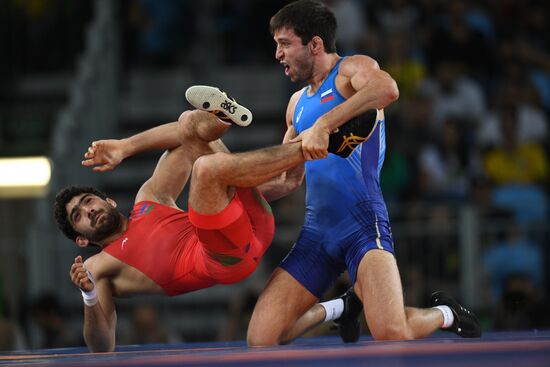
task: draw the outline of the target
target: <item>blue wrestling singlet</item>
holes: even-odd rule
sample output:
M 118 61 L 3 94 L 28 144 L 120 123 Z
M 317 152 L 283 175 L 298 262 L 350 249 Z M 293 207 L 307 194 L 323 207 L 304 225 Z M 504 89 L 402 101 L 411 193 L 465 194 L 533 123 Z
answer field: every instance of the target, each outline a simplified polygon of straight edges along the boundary
M 305 162 L 306 182 L 306 214 L 300 236 L 290 252 L 280 265 L 311 292 L 319 298 L 344 270 L 348 270 L 352 283 L 355 283 L 358 266 L 365 253 L 372 249 L 383 249 L 394 254 L 393 243 L 387 209 L 381 192 L 379 179 L 385 152 L 385 124 L 382 117 L 370 138 L 355 149 L 349 157 L 345 159 L 330 153 L 326 159 Z M 308 96 L 309 86 L 304 88 L 294 111 L 293 124 L 298 134 L 312 126 L 318 118 L 345 100 L 336 89 L 335 80 L 342 59 L 340 59 L 316 93 Z

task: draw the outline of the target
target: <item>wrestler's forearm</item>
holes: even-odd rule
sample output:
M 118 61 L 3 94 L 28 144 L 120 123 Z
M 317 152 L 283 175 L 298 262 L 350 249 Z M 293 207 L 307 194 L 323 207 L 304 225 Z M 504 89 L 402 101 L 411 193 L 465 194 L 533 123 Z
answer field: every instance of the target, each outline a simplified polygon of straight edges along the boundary
M 115 329 L 108 321 L 99 303 L 91 307 L 84 305 L 84 323 L 83 334 L 85 342 L 91 352 L 110 352 L 114 351 L 115 345 Z
M 271 202 L 277 200 L 290 194 L 300 187 L 303 181 L 304 175 L 304 164 L 300 164 L 286 171 L 261 185 L 258 188 L 267 201 Z
M 304 178 L 305 170 L 304 163 L 301 163 L 283 172 L 257 187 L 267 201 L 274 201 L 293 193 L 302 183 Z M 297 135 L 293 126 L 289 119 L 287 123 L 288 127 L 283 138 L 282 144 L 287 144 Z
M 170 150 L 178 147 L 181 143 L 178 127 L 178 122 L 173 122 L 165 124 L 150 129 L 122 140 L 121 141 L 124 147 L 123 149 L 125 158 L 132 156 L 141 152 L 153 150 Z

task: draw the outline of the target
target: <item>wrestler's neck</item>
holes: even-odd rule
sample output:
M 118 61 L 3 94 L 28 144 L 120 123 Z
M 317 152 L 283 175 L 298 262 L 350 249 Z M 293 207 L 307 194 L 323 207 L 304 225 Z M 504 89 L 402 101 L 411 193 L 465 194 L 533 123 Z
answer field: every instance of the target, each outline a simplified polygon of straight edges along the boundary
M 308 83 L 310 86 L 310 93 L 314 94 L 319 88 L 325 80 L 338 61 L 341 57 L 336 53 L 323 53 L 314 59 L 313 69 L 312 76 L 309 78 Z
M 103 240 L 97 243 L 102 249 L 109 245 L 112 242 L 116 240 L 122 236 L 127 229 L 129 220 L 126 216 L 120 214 L 121 220 L 120 226 L 117 230 L 113 232 L 114 233 Z

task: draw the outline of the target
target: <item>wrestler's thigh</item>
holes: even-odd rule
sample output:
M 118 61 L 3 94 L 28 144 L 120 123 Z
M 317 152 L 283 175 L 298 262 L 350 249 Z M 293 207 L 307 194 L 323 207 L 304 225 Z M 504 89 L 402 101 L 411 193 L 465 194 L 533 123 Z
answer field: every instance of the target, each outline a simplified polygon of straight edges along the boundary
M 367 252 L 361 260 L 357 274 L 357 279 L 355 285 L 356 292 L 363 302 L 365 315 L 369 329 L 375 339 L 386 338 L 396 333 L 400 335 L 406 327 L 406 317 L 404 305 L 402 286 L 398 269 L 395 258 L 391 252 L 375 249 Z
M 272 345 L 279 344 L 282 336 L 296 321 L 300 317 L 315 304 L 318 302 L 318 298 L 311 293 L 286 271 L 281 268 L 277 268 L 259 298 L 253 312 L 248 329 L 248 342 L 252 345 Z

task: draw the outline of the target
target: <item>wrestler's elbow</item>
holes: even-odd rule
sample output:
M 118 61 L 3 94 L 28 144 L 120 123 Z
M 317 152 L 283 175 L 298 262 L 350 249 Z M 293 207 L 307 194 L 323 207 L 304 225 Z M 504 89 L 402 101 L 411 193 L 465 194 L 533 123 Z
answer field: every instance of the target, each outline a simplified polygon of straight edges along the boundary
M 94 341 L 96 342 L 91 342 L 85 338 L 86 345 L 87 345 L 90 352 L 95 353 L 114 352 L 115 348 L 115 344 L 114 339 L 112 341 L 100 342 Z
M 113 352 L 115 348 L 115 334 L 106 330 L 98 329 L 94 329 L 86 325 L 84 326 L 83 336 L 85 343 L 90 351 L 90 352 L 94 353 L 107 352 Z
M 103 342 L 99 343 L 91 343 L 85 338 L 84 338 L 86 345 L 90 351 L 90 352 L 95 353 L 101 353 L 114 352 L 115 350 L 115 343 L 107 343 Z
M 399 91 L 397 84 L 394 79 L 390 78 L 386 81 L 386 85 L 384 89 L 384 96 L 383 107 L 384 107 L 394 102 L 398 99 L 400 94 Z
M 304 175 L 299 177 L 295 178 L 292 182 L 290 191 L 293 192 L 300 188 L 303 182 Z

